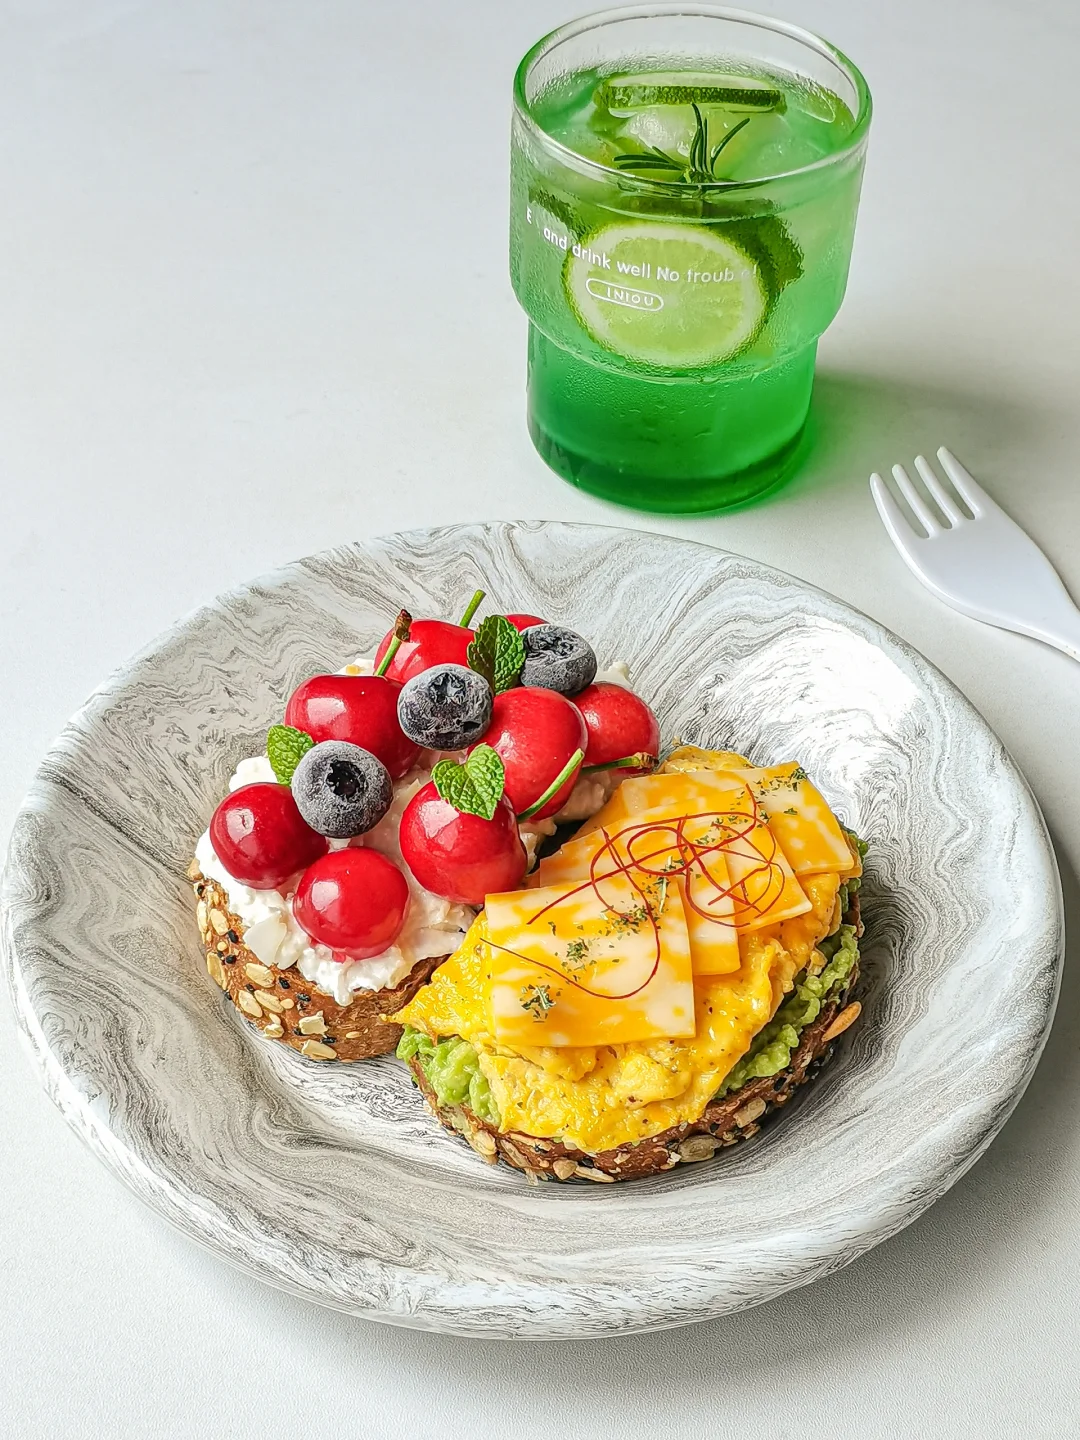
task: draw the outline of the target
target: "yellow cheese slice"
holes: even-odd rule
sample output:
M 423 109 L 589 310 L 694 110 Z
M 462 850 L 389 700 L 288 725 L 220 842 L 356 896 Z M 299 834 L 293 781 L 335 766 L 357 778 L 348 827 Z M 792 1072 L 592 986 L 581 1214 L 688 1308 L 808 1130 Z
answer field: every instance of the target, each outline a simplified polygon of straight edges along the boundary
M 792 763 L 766 768 L 750 767 L 729 771 L 748 784 L 760 808 L 768 818 L 769 825 L 797 876 L 829 873 L 850 874 L 857 864 L 852 848 L 828 804 L 797 763 Z
M 757 802 L 797 876 L 829 873 L 850 874 L 859 868 L 859 863 L 838 821 L 823 797 L 797 762 L 769 767 L 755 767 L 734 752 L 705 751 L 693 746 L 681 746 L 667 758 L 662 771 L 670 773 L 704 770 L 717 770 L 737 776 L 749 784 Z
M 490 957 L 489 1009 L 496 1042 L 513 1047 L 600 1046 L 653 1039 L 692 1037 L 696 1030 L 689 938 L 678 886 L 668 880 L 618 873 L 594 884 L 572 884 L 491 895 L 486 904 L 487 939 Z
M 708 856 L 708 873 L 686 863 L 692 853 L 679 844 L 675 828 L 666 828 L 663 816 L 659 825 L 653 825 L 648 811 L 609 829 L 593 830 L 568 842 L 556 853 L 542 861 L 527 883 L 530 887 L 563 884 L 611 875 L 637 858 L 652 872 L 663 872 L 670 866 L 681 893 L 688 931 L 694 975 L 735 973 L 741 965 L 737 934 L 733 921 L 734 903 L 730 893 L 730 877 L 723 851 Z
M 457 949 L 437 967 L 427 984 L 421 986 L 408 1005 L 398 1012 L 402 1018 L 392 1023 L 411 1025 L 434 1037 L 454 1035 L 470 1038 L 489 1033 L 490 1025 L 487 1010 L 487 975 L 486 920 L 484 912 L 480 912 Z
M 738 933 L 752 932 L 806 912 L 811 907 L 777 839 L 765 821 L 746 783 L 729 772 L 704 769 L 689 772 L 661 773 L 626 780 L 588 826 L 601 825 L 609 834 L 631 823 L 651 824 L 682 822 L 681 836 L 701 857 L 694 865 L 711 895 L 707 906 L 721 912 L 718 895 L 724 881 L 712 857 L 721 853 L 728 872 L 728 888 L 733 902 L 732 921 Z M 695 897 L 688 892 L 688 904 L 692 910 Z
M 610 833 L 616 833 L 632 820 L 637 818 L 629 803 L 631 792 L 624 792 L 631 781 L 625 780 L 614 792 L 599 812 L 584 822 L 576 832 L 571 843 L 577 842 L 597 830 L 604 830 Z M 658 804 L 663 802 L 663 797 L 658 790 L 655 797 Z M 637 778 L 655 778 L 653 777 L 633 777 Z M 557 853 L 552 859 L 559 858 Z M 640 802 L 636 808 L 641 809 Z

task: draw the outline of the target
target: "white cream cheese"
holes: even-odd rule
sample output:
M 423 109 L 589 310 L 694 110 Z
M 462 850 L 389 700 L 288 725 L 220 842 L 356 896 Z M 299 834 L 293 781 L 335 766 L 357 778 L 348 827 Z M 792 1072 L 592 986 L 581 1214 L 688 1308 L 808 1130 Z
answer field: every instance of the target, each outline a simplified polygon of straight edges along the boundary
M 628 663 L 617 659 L 607 668 L 603 670 L 598 670 L 593 683 L 608 683 L 617 685 L 628 690 L 633 690 Z
M 402 860 L 398 839 L 401 814 L 412 795 L 430 778 L 428 770 L 417 770 L 396 783 L 393 805 L 378 826 L 356 842 L 330 841 L 331 848 L 341 848 L 350 843 L 365 843 L 396 862 L 409 884 L 410 898 L 402 929 L 392 946 L 378 956 L 363 960 L 337 961 L 327 947 L 315 943 L 299 925 L 291 909 L 295 882 L 282 891 L 252 889 L 231 876 L 213 851 L 208 830 L 200 839 L 194 852 L 204 877 L 217 881 L 225 892 L 230 909 L 243 923 L 245 942 L 261 963 L 287 969 L 294 966 L 312 985 L 344 1006 L 358 991 L 376 991 L 397 985 L 421 959 L 452 954 L 471 924 L 475 911 L 435 895 L 417 883 Z M 228 784 L 230 792 L 251 783 L 276 781 L 268 759 L 263 755 L 242 761 Z

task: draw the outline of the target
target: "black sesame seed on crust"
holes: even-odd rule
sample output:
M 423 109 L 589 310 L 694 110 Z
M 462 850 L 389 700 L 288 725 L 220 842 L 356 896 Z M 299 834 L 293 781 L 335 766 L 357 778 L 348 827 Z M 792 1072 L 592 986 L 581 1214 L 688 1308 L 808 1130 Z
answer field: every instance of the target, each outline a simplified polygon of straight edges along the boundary
M 240 938 L 235 930 L 229 929 L 226 933 L 226 939 L 234 944 L 239 944 Z
M 278 983 L 281 988 L 287 990 L 291 988 L 288 980 L 283 977 L 279 977 Z

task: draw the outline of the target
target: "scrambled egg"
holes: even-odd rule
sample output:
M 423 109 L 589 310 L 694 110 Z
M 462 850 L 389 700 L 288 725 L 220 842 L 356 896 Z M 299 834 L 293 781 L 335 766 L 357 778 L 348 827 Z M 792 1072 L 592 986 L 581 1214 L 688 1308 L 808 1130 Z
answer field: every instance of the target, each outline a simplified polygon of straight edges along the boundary
M 498 1046 L 491 1036 L 487 1001 L 485 923 L 481 914 L 457 952 L 435 972 L 431 981 L 395 1019 L 439 1038 L 456 1034 L 472 1043 L 499 1110 L 501 1130 L 559 1139 L 592 1153 L 641 1140 L 677 1124 L 698 1119 L 728 1072 L 748 1048 L 755 1034 L 769 1021 L 798 973 L 805 968 L 818 941 L 833 929 L 840 876 L 823 874 L 803 882 L 813 910 L 768 930 L 740 937 L 741 969 L 729 975 L 699 977 L 695 982 L 697 1033 L 693 1039 L 639 1042 L 601 1048 L 579 1047 L 511 1050 Z

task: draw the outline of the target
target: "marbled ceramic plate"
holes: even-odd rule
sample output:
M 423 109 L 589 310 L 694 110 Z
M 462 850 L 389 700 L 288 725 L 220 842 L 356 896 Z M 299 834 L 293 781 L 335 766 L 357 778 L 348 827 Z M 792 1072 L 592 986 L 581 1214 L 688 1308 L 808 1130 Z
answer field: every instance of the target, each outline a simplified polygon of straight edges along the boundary
M 71 1124 L 134 1191 L 187 1234 L 258 1277 L 311 1300 L 386 1322 L 476 1335 L 575 1336 L 610 1334 L 685 1323 L 757 1303 L 837 1268 L 908 1223 L 959 1178 L 1001 1127 L 1035 1067 L 1054 1009 L 1063 948 L 1056 864 L 1037 805 L 1009 756 L 972 707 L 922 658 L 871 620 L 804 584 L 748 560 L 656 535 L 584 526 L 531 524 L 454 527 L 399 536 L 316 555 L 224 598 L 177 626 L 92 697 L 47 756 L 17 822 L 6 872 L 3 934 L 18 1018 L 48 1090 Z M 479 585 L 495 606 L 540 613 L 581 627 L 605 659 L 626 658 L 670 736 L 747 751 L 760 762 L 800 757 L 843 817 L 873 842 L 865 890 L 864 1015 L 821 1077 L 752 1143 L 659 1177 L 619 1186 L 530 1186 L 506 1167 L 489 1168 L 439 1129 L 394 1058 L 346 1067 L 317 1065 L 256 1037 L 206 977 L 184 867 L 237 759 L 255 751 L 299 680 L 372 644 L 402 603 L 415 613 L 454 616 Z

